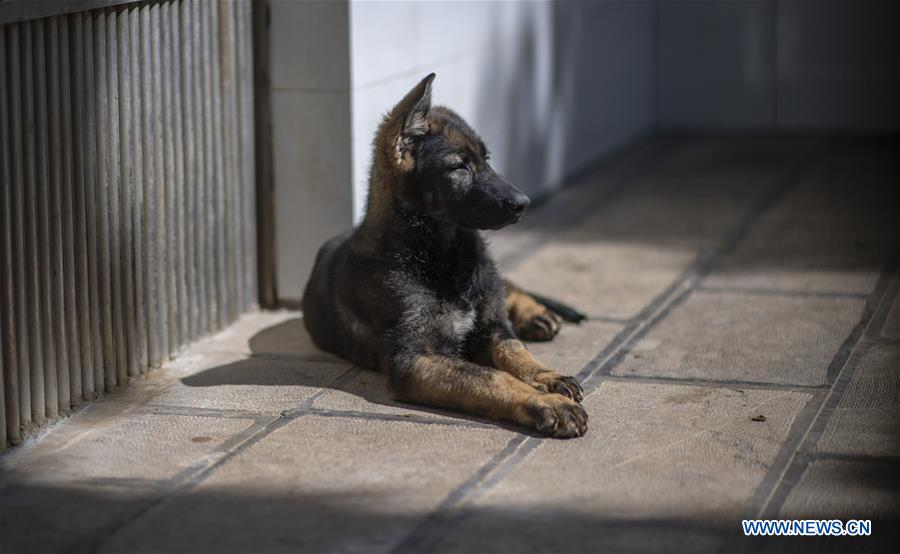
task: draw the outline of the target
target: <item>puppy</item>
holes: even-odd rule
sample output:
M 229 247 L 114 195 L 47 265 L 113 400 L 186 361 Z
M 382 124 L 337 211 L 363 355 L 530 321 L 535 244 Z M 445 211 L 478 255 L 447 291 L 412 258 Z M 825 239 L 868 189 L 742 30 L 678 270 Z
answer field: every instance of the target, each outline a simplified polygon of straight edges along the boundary
M 412 89 L 385 117 L 376 134 L 366 216 L 359 226 L 328 241 L 319 252 L 303 298 L 304 321 L 315 345 L 361 366 L 387 373 L 392 393 L 397 400 L 450 409 L 485 418 L 517 424 L 554 437 L 576 437 L 586 433 L 588 417 L 580 405 L 583 390 L 577 381 L 544 366 L 531 355 L 515 331 L 530 339 L 549 340 L 558 331 L 562 314 L 575 321 L 582 315 L 558 303 L 555 311 L 501 278 L 478 231 L 496 229 L 518 222 L 529 205 L 529 198 L 492 169 L 485 144 L 464 120 L 450 109 L 431 106 L 432 73 Z

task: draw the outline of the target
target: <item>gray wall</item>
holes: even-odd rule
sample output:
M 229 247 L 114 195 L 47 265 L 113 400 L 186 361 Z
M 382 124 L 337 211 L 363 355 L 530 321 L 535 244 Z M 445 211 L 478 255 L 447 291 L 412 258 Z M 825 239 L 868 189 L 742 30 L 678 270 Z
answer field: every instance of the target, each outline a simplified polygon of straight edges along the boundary
M 870 130 L 895 130 L 900 128 L 900 76 L 896 54 L 900 49 L 900 36 L 897 32 L 900 10 L 898 2 L 870 0 L 723 0 L 691 1 L 672 0 L 658 3 L 658 117 L 660 126 L 768 130 L 837 129 Z

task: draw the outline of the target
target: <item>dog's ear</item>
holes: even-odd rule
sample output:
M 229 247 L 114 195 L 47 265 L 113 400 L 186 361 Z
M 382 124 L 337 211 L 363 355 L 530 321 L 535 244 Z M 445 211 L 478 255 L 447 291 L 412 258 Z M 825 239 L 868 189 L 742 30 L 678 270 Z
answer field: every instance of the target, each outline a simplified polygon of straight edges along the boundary
M 424 135 L 427 131 L 426 118 L 431 107 L 431 86 L 436 73 L 430 73 L 417 84 L 401 101 L 397 107 L 398 115 L 403 118 L 403 125 L 401 129 L 401 134 L 408 137 L 416 137 Z
M 423 79 L 411 90 L 404 97 L 391 111 L 388 117 L 393 136 L 394 157 L 398 168 L 405 171 L 411 169 L 414 165 L 412 150 L 417 139 L 425 135 L 428 131 L 427 116 L 431 106 L 431 85 L 436 73 L 431 73 Z

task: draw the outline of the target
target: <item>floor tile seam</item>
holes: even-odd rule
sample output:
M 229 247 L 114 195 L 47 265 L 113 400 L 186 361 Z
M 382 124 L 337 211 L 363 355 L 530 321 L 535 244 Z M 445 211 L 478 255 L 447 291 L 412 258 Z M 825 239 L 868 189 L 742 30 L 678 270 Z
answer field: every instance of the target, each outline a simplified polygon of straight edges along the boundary
M 772 472 L 762 481 L 754 499 L 761 502 L 756 506 L 753 501 L 748 508 L 749 515 L 757 517 L 773 516 L 778 512 L 808 466 L 808 459 L 805 454 L 809 452 L 814 452 L 833 414 L 845 392 L 861 360 L 873 346 L 873 342 L 866 340 L 870 328 L 874 320 L 874 315 L 888 298 L 889 285 L 892 277 L 894 264 L 892 260 L 886 264 L 878 283 L 867 301 L 867 306 L 851 336 L 856 338 L 850 349 L 842 347 L 835 355 L 831 365 L 835 365 L 837 360 L 844 359 L 827 392 L 814 405 L 814 414 L 808 422 L 804 422 L 805 429 L 799 429 L 782 445 L 782 451 L 790 453 L 782 470 L 773 465 Z

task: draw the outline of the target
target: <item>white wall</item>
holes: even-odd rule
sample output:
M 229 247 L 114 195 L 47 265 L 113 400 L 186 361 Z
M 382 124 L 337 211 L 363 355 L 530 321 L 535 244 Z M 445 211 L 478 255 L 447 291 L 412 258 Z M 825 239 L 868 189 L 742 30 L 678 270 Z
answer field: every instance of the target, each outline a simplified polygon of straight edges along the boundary
M 353 0 L 350 5 L 354 214 L 359 219 L 364 209 L 372 139 L 380 119 L 422 76 L 435 71 L 434 102 L 457 110 L 483 137 L 499 170 L 526 192 L 536 196 L 559 186 L 565 178 L 653 125 L 653 34 L 654 15 L 651 3 L 620 1 L 587 3 L 575 2 L 378 2 Z
M 275 226 L 276 291 L 280 301 L 299 302 L 319 245 L 352 224 L 350 66 L 348 8 L 347 2 L 303 2 L 287 0 L 272 0 L 270 4 L 270 70 Z

